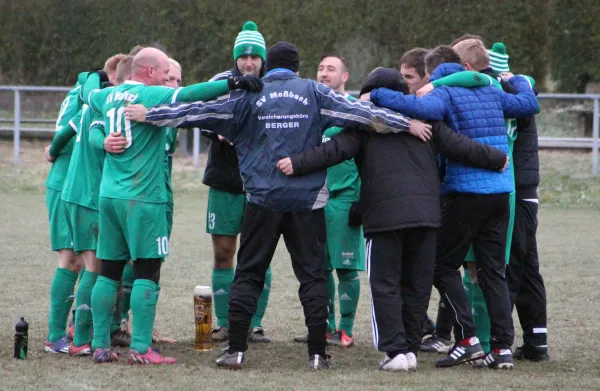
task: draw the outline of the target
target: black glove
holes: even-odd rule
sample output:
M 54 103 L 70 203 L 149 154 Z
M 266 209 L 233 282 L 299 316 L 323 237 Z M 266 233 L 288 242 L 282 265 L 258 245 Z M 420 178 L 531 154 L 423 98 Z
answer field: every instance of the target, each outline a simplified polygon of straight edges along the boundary
M 255 76 L 249 75 L 242 76 L 236 76 L 238 77 L 231 76 L 227 79 L 229 88 L 231 90 L 241 89 L 246 90 L 253 92 L 257 92 L 263 90 L 263 83 L 261 79 Z
M 103 69 L 99 68 L 95 68 L 88 73 L 92 74 L 90 73 L 96 73 L 99 75 L 100 79 L 100 84 L 109 82 L 109 78 L 108 75 Z
M 361 212 L 359 206 L 359 202 L 353 202 L 351 206 L 349 213 L 349 226 L 354 227 L 356 227 L 362 225 L 362 219 Z

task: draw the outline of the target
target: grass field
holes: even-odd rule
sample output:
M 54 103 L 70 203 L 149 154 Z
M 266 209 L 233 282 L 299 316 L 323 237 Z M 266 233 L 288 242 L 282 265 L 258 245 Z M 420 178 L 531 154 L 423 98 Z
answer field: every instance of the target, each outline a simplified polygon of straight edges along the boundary
M 49 250 L 47 219 L 43 183 L 49 166 L 42 164 L 42 145 L 25 144 L 22 167 L 16 168 L 11 165 L 11 143 L 1 142 L 0 147 L 0 259 L 1 272 L 0 298 L 0 389 L 62 390 L 139 389 L 174 390 L 202 389 L 211 390 L 242 389 L 252 390 L 299 389 L 315 390 L 414 389 L 424 390 L 507 389 L 539 390 L 546 389 L 600 389 L 600 365 L 595 344 L 600 315 L 597 310 L 600 297 L 597 281 L 600 265 L 597 261 L 597 233 L 600 229 L 600 181 L 589 177 L 590 156 L 565 153 L 542 153 L 544 182 L 540 189 L 540 197 L 544 202 L 541 208 L 538 240 L 543 273 L 548 291 L 549 337 L 552 361 L 544 364 L 518 363 L 512 372 L 476 370 L 467 366 L 446 370 L 435 369 L 433 363 L 439 356 L 424 354 L 419 355 L 419 371 L 409 374 L 392 374 L 379 372 L 376 367 L 382 355 L 373 349 L 369 313 L 370 296 L 365 273 L 361 274 L 361 297 L 355 330 L 357 346 L 347 351 L 330 349 L 334 368 L 325 374 L 308 371 L 305 346 L 290 342 L 293 336 L 304 332 L 302 311 L 297 295 L 298 284 L 293 275 L 285 248 L 281 244 L 273 261 L 273 285 L 264 325 L 275 340 L 271 345 L 250 345 L 245 368 L 237 372 L 217 370 L 213 363 L 218 351 L 199 353 L 192 350 L 193 324 L 192 292 L 194 285 L 210 283 L 212 249 L 209 236 L 204 233 L 207 190 L 200 183 L 202 170 L 194 170 L 186 159 L 177 159 L 174 180 L 176 192 L 174 230 L 171 242 L 171 255 L 163 268 L 157 325 L 162 334 L 179 339 L 177 344 L 160 346 L 162 351 L 179 359 L 178 365 L 166 367 L 128 367 L 122 357 L 120 364 L 95 366 L 90 359 L 49 356 L 43 353 L 42 344 L 47 332 L 48 296 L 49 284 L 56 266 L 56 255 Z M 27 361 L 12 360 L 12 341 L 14 325 L 20 316 L 25 316 L 30 325 L 29 357 Z M 516 344 L 521 342 L 518 326 Z M 437 308 L 434 294 L 431 308 Z

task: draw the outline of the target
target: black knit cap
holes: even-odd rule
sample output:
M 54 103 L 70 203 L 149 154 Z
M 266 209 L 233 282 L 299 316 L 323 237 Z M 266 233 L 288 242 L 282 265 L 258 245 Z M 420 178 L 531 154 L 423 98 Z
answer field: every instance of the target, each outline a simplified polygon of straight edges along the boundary
M 283 68 L 288 69 L 294 72 L 298 71 L 300 62 L 298 49 L 292 44 L 286 41 L 280 41 L 269 48 L 267 53 L 266 66 L 267 71 L 277 68 Z
M 410 92 L 400 72 L 395 69 L 389 68 L 377 68 L 368 75 L 366 80 L 364 81 L 360 91 L 360 96 L 377 88 L 386 88 L 406 94 Z

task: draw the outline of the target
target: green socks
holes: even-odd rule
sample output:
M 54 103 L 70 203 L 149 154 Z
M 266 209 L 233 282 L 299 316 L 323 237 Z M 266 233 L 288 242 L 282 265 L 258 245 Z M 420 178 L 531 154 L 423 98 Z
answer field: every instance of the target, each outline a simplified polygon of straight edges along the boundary
M 472 309 L 473 319 L 476 329 L 476 335 L 481 343 L 482 349 L 486 352 L 490 351 L 491 326 L 487 306 L 480 287 L 479 284 L 473 284 L 467 269 L 465 269 L 465 274 L 463 278 L 463 284 L 465 288 L 470 305 Z
M 111 345 L 110 332 L 111 323 L 113 318 L 117 299 L 117 293 L 119 282 L 99 275 L 92 291 L 91 300 L 94 334 L 92 344 L 92 350 L 100 348 L 108 349 Z
M 250 328 L 258 327 L 262 327 L 262 320 L 264 316 L 268 303 L 270 292 L 272 277 L 271 270 L 270 266 L 267 270 L 265 277 L 265 283 L 261 294 L 257 302 L 257 307 L 256 312 L 252 318 Z
M 479 284 L 473 284 L 473 300 L 471 303 L 474 323 L 476 327 L 476 335 L 480 341 L 482 348 L 487 354 L 490 350 L 491 325 L 486 303 L 481 290 Z
M 74 345 L 79 347 L 91 343 L 91 335 L 93 319 L 92 320 L 91 301 L 92 291 L 98 277 L 98 273 L 85 271 L 81 276 L 76 295 L 76 307 L 74 339 L 73 341 Z
M 339 280 L 338 289 L 338 293 L 340 305 L 340 318 L 339 329 L 345 331 L 348 336 L 352 336 L 355 314 L 356 312 L 360 294 L 360 282 L 357 270 L 341 269 L 336 270 Z
M 213 300 L 215 315 L 217 318 L 217 325 L 224 328 L 229 328 L 228 317 L 228 303 L 230 290 L 234 277 L 234 269 L 213 269 L 212 274 Z
M 122 319 L 129 319 L 130 302 L 131 298 L 131 292 L 134 280 L 133 267 L 132 263 L 128 262 L 125 267 L 123 271 L 122 280 L 122 292 L 121 309 L 119 318 L 119 324 Z
M 56 342 L 62 337 L 66 335 L 65 329 L 72 304 L 70 298 L 73 293 L 78 274 L 67 269 L 61 268 L 57 268 L 50 289 L 50 307 L 48 323 L 49 328 L 48 339 L 51 342 Z
M 217 318 L 217 325 L 224 328 L 229 328 L 228 317 L 228 304 L 230 291 L 235 273 L 234 269 L 213 269 L 212 276 L 213 298 L 214 311 Z M 262 319 L 265 313 L 268 303 L 272 279 L 271 268 L 268 267 L 265 277 L 265 283 L 263 291 L 258 300 L 256 312 L 252 318 L 251 324 L 251 328 L 262 326 Z
M 329 300 L 328 312 L 328 316 L 327 333 L 332 333 L 337 330 L 336 326 L 335 303 L 335 293 L 336 289 L 335 282 L 332 270 L 325 270 L 326 279 L 327 287 L 327 293 Z
M 157 284 L 150 280 L 138 279 L 134 281 L 131 297 L 131 307 L 133 318 L 132 327 L 133 329 L 131 343 L 131 348 L 140 353 L 145 354 L 151 345 L 152 341 L 152 335 L 156 311 L 157 297 Z

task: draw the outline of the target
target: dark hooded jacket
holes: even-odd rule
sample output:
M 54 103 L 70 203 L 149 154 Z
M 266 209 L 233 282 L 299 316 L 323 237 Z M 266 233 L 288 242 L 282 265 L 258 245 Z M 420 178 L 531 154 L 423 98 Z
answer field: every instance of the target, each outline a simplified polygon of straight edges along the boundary
M 216 132 L 203 131 L 202 134 L 211 140 L 208 149 L 208 157 L 203 179 L 203 184 L 216 189 L 232 193 L 244 193 L 244 188 L 240 172 L 238 158 L 234 146 L 219 140 Z M 232 69 L 215 75 L 210 81 L 213 81 L 226 79 L 230 76 L 243 76 L 235 63 Z M 259 76 L 263 77 L 265 73 L 265 62 L 263 61 Z

